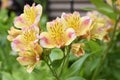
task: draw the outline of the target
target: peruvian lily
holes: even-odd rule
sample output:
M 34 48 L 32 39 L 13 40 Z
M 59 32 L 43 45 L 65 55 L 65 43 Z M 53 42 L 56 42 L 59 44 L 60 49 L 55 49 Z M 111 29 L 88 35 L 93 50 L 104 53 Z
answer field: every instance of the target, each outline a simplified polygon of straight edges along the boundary
M 35 43 L 36 44 L 31 45 L 29 50 L 24 50 L 19 52 L 19 57 L 17 59 L 18 62 L 22 65 L 27 67 L 27 72 L 31 73 L 33 70 L 35 66 L 40 60 L 41 58 L 40 57 L 42 53 L 43 50 L 42 49 L 39 44 Z
M 62 22 L 61 18 L 55 18 L 57 19 L 47 23 L 47 28 L 48 32 L 43 32 L 41 33 L 39 39 L 40 37 L 40 43 L 42 47 L 47 48 L 51 48 L 58 47 L 59 48 L 65 46 L 65 45 L 69 45 L 76 37 L 76 36 L 75 32 L 73 28 L 66 28 L 66 27 Z
M 13 27 L 11 27 L 9 31 L 8 29 L 9 36 L 8 34 L 7 38 L 9 41 L 13 41 L 16 37 L 22 33 L 21 30 L 16 29 Z
M 106 0 L 107 3 L 111 6 L 115 5 L 113 6 L 117 8 L 116 9 L 120 10 L 120 0 L 115 0 L 115 2 L 111 0 Z
M 108 34 L 107 36 L 109 30 L 112 26 L 113 24 L 111 20 L 107 17 L 102 15 L 96 11 L 91 12 L 87 13 L 87 16 L 90 16 L 93 21 L 93 23 L 88 34 L 87 33 L 87 38 L 90 39 L 97 39 L 106 41 L 110 41 L 109 40 Z
M 73 54 L 77 57 L 79 57 L 85 54 L 85 52 L 83 48 L 85 46 L 84 43 L 73 43 L 71 47 L 71 50 Z
M 13 5 L 13 0 L 1 0 L 1 8 L 5 9 L 11 7 L 12 3 Z
M 36 7 L 34 3 L 31 7 L 27 4 L 27 5 L 24 6 L 24 13 L 19 16 L 16 18 L 15 17 L 14 26 L 18 28 L 29 27 L 33 25 L 39 26 L 38 25 L 40 18 L 40 17 L 42 13 L 42 7 L 39 3 Z
M 91 21 L 90 17 L 86 16 L 82 17 L 80 17 L 80 13 L 75 11 L 73 14 L 69 13 L 68 14 L 64 13 L 63 13 L 61 17 L 64 23 L 64 25 L 65 25 L 70 28 L 73 28 L 75 31 L 77 36 L 80 36 L 86 34 L 87 30 L 88 32 L 92 23 L 92 19 Z
M 33 26 L 28 28 L 23 28 L 21 31 L 23 32 L 15 38 L 12 43 L 12 47 L 13 51 L 17 51 L 29 49 L 30 44 L 37 43 L 38 41 L 37 35 L 39 35 L 39 28 L 37 26 Z

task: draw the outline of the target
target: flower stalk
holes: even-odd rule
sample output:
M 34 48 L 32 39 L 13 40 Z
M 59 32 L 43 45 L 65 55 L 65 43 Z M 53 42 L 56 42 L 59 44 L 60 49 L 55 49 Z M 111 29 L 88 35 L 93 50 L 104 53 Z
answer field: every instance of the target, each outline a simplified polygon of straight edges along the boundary
M 111 41 L 108 43 L 108 47 L 103 51 L 103 55 L 101 57 L 99 64 L 94 72 L 91 80 L 96 80 L 96 78 L 100 71 L 100 68 L 103 64 L 108 54 L 110 49 L 113 47 L 113 42 L 114 44 L 115 38 L 117 36 L 115 36 L 117 28 L 118 23 L 120 19 L 120 15 L 118 15 L 117 19 L 114 26 L 113 32 L 111 37 Z

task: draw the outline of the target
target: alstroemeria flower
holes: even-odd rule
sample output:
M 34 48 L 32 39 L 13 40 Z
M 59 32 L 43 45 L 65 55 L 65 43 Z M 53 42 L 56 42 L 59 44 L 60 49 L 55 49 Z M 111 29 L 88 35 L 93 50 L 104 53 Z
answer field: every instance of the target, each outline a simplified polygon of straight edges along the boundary
M 38 41 L 37 35 L 39 35 L 39 28 L 37 26 L 33 26 L 31 27 L 22 29 L 22 33 L 13 40 L 12 45 L 12 49 L 15 51 L 17 51 L 29 49 L 29 45 L 35 43 L 39 42 Z
M 116 9 L 120 10 L 120 0 L 116 0 L 115 2 L 111 0 L 106 0 L 107 3 L 111 6 L 115 5 L 113 6 L 117 8 Z
M 13 3 L 13 0 L 1 0 L 1 8 L 5 9 L 6 8 L 10 7 Z
M 21 30 L 16 29 L 13 27 L 11 27 L 9 31 L 8 29 L 9 36 L 8 34 L 7 38 L 9 41 L 13 41 L 16 37 L 22 33 Z
M 112 6 L 112 0 L 106 0 L 107 3 L 111 6 Z
M 64 13 L 62 14 L 62 18 L 64 23 L 67 27 L 72 28 L 75 30 L 77 36 L 80 36 L 86 34 L 87 31 L 89 31 L 92 21 L 88 16 L 80 17 L 80 13 L 78 12 L 74 12 L 73 14 L 69 13 L 68 14 Z
M 42 13 L 42 6 L 39 4 L 35 6 L 35 4 L 34 4 L 30 7 L 29 5 L 25 5 L 24 9 L 24 13 L 17 17 L 14 22 L 15 27 L 20 28 L 27 27 L 29 27 L 33 25 L 39 26 L 38 25 L 40 18 L 40 17 Z
M 24 50 L 19 52 L 19 57 L 17 59 L 20 64 L 27 67 L 27 72 L 31 73 L 35 66 L 40 60 L 40 57 L 42 53 L 42 48 L 40 46 L 40 44 L 39 46 L 36 42 L 35 44 L 31 45 L 29 50 Z
M 85 52 L 83 48 L 85 46 L 84 43 L 74 43 L 73 45 L 72 43 L 71 49 L 72 53 L 76 56 L 79 57 L 85 54 Z
M 107 33 L 108 35 L 108 30 L 112 27 L 112 23 L 110 19 L 108 17 L 104 16 L 96 11 L 92 11 L 94 12 L 89 12 L 88 11 L 87 16 L 90 16 L 93 21 L 93 23 L 88 34 L 87 35 L 88 40 L 89 39 L 94 39 L 105 40 L 109 39 L 108 40 L 110 39 L 106 36 L 108 36 Z
M 116 0 L 115 5 L 116 3 L 116 7 L 120 10 L 120 0 Z
M 40 43 L 42 47 L 47 48 L 61 47 L 67 45 L 69 45 L 76 37 L 74 29 L 70 28 L 66 28 L 66 26 L 61 22 L 63 21 L 59 18 L 57 18 L 57 19 L 47 23 L 47 28 L 48 32 L 42 32 L 40 35 Z

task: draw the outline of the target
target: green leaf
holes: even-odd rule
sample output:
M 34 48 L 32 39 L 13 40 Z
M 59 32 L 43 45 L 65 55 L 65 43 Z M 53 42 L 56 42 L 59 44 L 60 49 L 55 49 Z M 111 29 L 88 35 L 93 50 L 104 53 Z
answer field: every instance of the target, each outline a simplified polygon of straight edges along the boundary
M 91 41 L 87 41 L 86 45 L 89 50 L 90 48 L 91 53 L 97 53 L 101 52 L 102 48 L 96 41 L 90 40 Z
M 85 54 L 85 55 L 73 63 L 70 67 L 65 74 L 67 77 L 70 76 L 76 75 L 76 73 L 78 73 L 82 67 L 87 58 L 91 55 L 89 54 Z
M 48 16 L 45 14 L 41 16 L 40 24 L 40 28 L 44 31 L 46 30 L 46 23 L 48 20 Z
M 68 78 L 65 80 L 87 80 L 79 76 L 75 76 L 73 77 Z
M 58 60 L 53 61 L 51 65 L 56 69 L 59 67 L 60 67 L 61 63 L 62 63 L 62 59 Z
M 3 24 L 4 23 L 8 20 L 8 11 L 5 9 L 1 9 L 0 12 L 0 22 L 1 20 Z
M 90 0 L 96 7 L 98 10 L 100 12 L 112 19 L 116 20 L 117 16 L 117 15 L 112 8 L 112 7 L 105 3 L 104 0 Z
M 86 8 L 80 8 L 81 10 L 88 11 L 96 10 L 96 9 L 88 7 L 84 7 Z
M 11 74 L 6 72 L 1 72 L 2 74 L 2 80 L 14 80 Z
M 63 51 L 61 49 L 57 48 L 53 49 L 52 50 L 50 56 L 50 57 L 52 61 L 62 59 L 64 55 L 63 56 Z

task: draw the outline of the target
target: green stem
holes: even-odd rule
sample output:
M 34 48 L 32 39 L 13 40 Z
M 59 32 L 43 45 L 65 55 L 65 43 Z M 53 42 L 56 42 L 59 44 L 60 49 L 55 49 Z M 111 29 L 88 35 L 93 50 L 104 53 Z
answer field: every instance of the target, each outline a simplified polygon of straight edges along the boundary
M 54 67 L 50 67 L 52 66 L 50 64 L 51 64 L 51 60 L 47 57 L 45 58 L 44 59 L 44 60 L 48 66 L 51 71 L 53 75 L 56 79 L 56 80 L 60 80 L 56 72 L 53 68 Z M 50 63 L 49 65 L 48 59 L 50 62 Z M 47 59 L 47 60 L 46 61 L 46 59 Z
M 56 80 L 60 80 L 55 69 L 51 66 L 51 67 L 53 70 L 55 74 L 58 79 Z M 50 62 L 51 65 L 52 63 L 52 62 L 49 56 L 48 57 L 48 58 Z
M 111 40 L 108 45 L 108 46 L 103 52 L 103 56 L 102 56 L 99 64 L 94 72 L 91 80 L 96 80 L 96 78 L 100 71 L 100 69 L 104 62 L 106 58 L 108 53 L 109 53 L 110 48 L 112 48 L 113 43 L 114 43 L 116 31 L 118 22 L 119 22 L 120 17 L 119 15 L 117 20 L 116 20 L 113 32 L 111 39 Z
M 64 55 L 64 58 L 62 66 L 61 71 L 59 75 L 60 76 L 61 76 L 65 68 L 67 67 L 69 58 L 70 51 L 70 47 L 69 46 L 71 45 L 65 47 Z
M 59 75 L 60 77 L 63 71 L 66 59 L 66 56 L 65 56 L 67 53 L 67 48 L 65 46 L 64 55 L 63 62 L 61 68 L 61 70 Z

